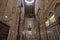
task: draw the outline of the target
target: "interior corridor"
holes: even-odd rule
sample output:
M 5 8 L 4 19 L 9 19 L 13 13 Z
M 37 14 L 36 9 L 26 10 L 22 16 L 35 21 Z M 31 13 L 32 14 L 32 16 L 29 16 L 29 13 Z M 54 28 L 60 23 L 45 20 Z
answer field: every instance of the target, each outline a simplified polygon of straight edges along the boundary
M 60 40 L 60 0 L 0 0 L 0 40 Z
M 36 28 L 37 24 L 35 18 L 31 18 L 25 17 L 24 24 L 23 35 L 23 37 L 24 35 L 23 40 L 39 40 L 39 33 L 37 27 Z

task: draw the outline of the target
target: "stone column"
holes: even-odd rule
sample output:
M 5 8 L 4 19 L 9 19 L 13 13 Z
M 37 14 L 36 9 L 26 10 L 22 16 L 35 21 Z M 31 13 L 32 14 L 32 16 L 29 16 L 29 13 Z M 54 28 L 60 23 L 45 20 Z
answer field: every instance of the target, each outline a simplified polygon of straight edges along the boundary
M 20 26 L 19 32 L 20 36 L 20 40 L 22 40 L 23 29 L 23 25 L 24 17 L 24 8 L 25 7 L 21 8 L 21 15 Z
M 17 40 L 17 32 L 18 32 L 18 21 L 19 21 L 20 12 L 21 10 L 18 8 L 18 6 L 21 6 L 18 4 L 19 2 L 18 0 L 10 0 L 8 1 L 9 2 L 11 1 L 13 5 L 11 5 L 13 10 L 12 9 L 11 20 L 8 23 L 10 25 L 9 34 L 8 34 L 8 39 L 7 40 Z M 13 1 L 13 2 L 12 1 Z M 11 8 L 10 8 L 11 9 Z

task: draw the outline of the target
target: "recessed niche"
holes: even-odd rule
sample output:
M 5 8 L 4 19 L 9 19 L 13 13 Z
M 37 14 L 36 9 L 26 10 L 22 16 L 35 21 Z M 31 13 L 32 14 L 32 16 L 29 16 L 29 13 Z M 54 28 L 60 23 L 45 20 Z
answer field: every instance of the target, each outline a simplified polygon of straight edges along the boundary
M 57 3 L 55 7 L 55 11 L 58 11 L 59 10 L 60 12 L 59 8 L 60 10 L 60 3 Z
M 60 25 L 60 17 L 58 17 L 58 21 Z

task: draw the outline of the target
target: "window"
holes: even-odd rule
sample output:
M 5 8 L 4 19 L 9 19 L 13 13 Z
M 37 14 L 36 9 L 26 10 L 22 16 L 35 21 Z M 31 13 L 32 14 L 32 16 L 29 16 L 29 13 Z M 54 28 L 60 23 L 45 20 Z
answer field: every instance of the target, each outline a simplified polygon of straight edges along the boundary
M 46 26 L 49 26 L 49 20 L 48 20 L 45 22 Z
M 52 15 L 45 23 L 47 27 L 48 26 L 56 21 L 55 16 L 56 15 Z
M 54 23 L 56 21 L 55 16 L 56 15 L 52 15 L 49 20 L 50 20 L 50 24 Z

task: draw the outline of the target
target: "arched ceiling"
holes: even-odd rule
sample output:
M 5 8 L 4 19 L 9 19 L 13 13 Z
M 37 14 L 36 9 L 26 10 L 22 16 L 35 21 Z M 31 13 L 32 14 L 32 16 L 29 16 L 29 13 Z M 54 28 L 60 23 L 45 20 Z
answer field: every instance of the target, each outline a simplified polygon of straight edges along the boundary
M 34 3 L 29 4 L 25 3 L 25 0 L 24 2 L 25 12 L 25 16 L 28 17 L 34 17 L 35 13 L 34 15 L 35 5 L 35 0 L 34 1 Z

